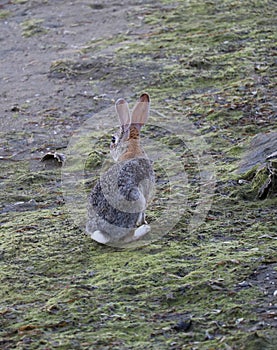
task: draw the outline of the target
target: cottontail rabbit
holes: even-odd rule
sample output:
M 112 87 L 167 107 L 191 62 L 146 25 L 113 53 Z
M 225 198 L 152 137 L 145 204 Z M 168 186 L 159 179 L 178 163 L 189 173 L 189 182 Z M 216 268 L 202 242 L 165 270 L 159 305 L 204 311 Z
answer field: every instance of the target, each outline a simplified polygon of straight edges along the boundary
M 150 227 L 145 220 L 145 210 L 150 199 L 155 183 L 153 170 L 150 161 L 142 148 L 140 144 L 140 129 L 146 123 L 149 113 L 150 99 L 147 93 L 141 95 L 134 108 L 131 115 L 129 111 L 128 104 L 124 99 L 119 99 L 115 104 L 116 111 L 118 115 L 120 123 L 120 129 L 118 133 L 112 137 L 112 141 L 110 147 L 111 154 L 116 162 L 109 170 L 102 174 L 89 196 L 87 231 L 91 238 L 100 243 L 104 243 L 121 242 L 125 243 L 137 240 L 145 235 L 150 231 Z

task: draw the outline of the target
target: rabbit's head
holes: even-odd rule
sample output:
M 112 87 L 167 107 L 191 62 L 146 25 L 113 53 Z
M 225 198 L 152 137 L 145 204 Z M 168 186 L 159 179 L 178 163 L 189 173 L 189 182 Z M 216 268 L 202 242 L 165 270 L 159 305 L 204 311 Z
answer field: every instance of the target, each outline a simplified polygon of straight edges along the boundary
M 120 161 L 134 158 L 144 156 L 144 152 L 140 145 L 140 131 L 141 127 L 145 124 L 149 116 L 150 98 L 148 94 L 144 93 L 140 97 L 133 109 L 132 114 L 130 114 L 128 103 L 124 99 L 120 99 L 116 101 L 115 106 L 116 110 L 120 123 L 120 128 L 119 132 L 112 136 L 112 139 L 110 147 L 111 154 L 115 161 Z

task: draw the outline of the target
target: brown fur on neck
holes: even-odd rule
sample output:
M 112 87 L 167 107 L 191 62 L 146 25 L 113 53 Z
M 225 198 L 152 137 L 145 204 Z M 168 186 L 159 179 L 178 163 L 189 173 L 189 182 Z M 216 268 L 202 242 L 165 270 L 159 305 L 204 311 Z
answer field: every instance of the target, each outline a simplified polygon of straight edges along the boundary
M 141 127 L 135 124 L 131 124 L 130 127 L 129 133 L 129 137 L 127 141 L 127 148 L 126 150 L 119 159 L 119 161 L 122 161 L 138 157 L 143 156 L 145 155 L 140 145 L 140 131 L 139 133 L 140 128 Z

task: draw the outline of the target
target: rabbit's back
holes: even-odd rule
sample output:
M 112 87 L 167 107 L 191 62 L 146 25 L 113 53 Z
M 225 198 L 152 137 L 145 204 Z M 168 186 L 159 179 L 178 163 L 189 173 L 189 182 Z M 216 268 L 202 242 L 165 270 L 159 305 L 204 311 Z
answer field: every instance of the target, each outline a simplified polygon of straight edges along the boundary
M 89 199 L 89 211 L 88 211 L 90 223 L 93 227 L 92 229 L 99 229 L 103 231 L 113 239 L 117 239 L 124 235 L 135 227 L 141 214 L 145 209 L 148 200 L 151 194 L 151 190 L 154 185 L 154 173 L 149 159 L 145 158 L 134 158 L 114 165 L 105 173 L 101 177 L 91 192 Z
M 135 158 L 130 160 L 123 162 L 120 168 L 118 175 L 118 180 L 117 180 L 119 191 L 127 200 L 133 201 L 138 199 L 138 190 L 141 190 L 147 201 L 155 181 L 154 174 L 150 160 L 147 158 Z

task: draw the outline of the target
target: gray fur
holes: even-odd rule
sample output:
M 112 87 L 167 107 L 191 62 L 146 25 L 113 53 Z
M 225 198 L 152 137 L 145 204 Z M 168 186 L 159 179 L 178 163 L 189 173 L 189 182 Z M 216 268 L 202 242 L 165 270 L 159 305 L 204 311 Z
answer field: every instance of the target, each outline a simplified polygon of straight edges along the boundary
M 138 224 L 143 224 L 140 220 L 144 220 L 144 211 L 154 185 L 154 173 L 150 161 L 146 158 L 136 158 L 118 163 L 114 165 L 105 173 L 101 177 L 91 192 L 89 199 L 88 215 L 87 232 L 91 234 L 99 229 L 109 242 L 117 241 L 125 237 L 137 228 Z
M 149 114 L 150 99 L 148 94 L 142 94 L 136 104 L 130 116 L 128 104 L 124 99 L 119 99 L 115 104 L 116 111 L 118 115 L 120 123 L 120 131 L 118 135 L 112 139 L 111 148 L 111 154 L 116 162 L 111 168 L 102 175 L 89 196 L 88 215 L 88 219 L 86 227 L 87 232 L 92 238 L 101 243 L 116 242 L 120 241 L 129 242 L 140 238 L 150 231 L 150 227 L 145 221 L 145 211 L 153 190 L 155 181 L 153 169 L 149 160 L 140 147 L 138 143 L 137 149 L 128 160 L 118 160 L 129 158 L 121 156 L 128 154 L 128 148 L 130 145 L 129 137 L 138 142 L 140 127 L 147 121 Z M 135 134 L 130 134 L 136 130 Z M 132 125 L 134 129 L 130 130 Z

